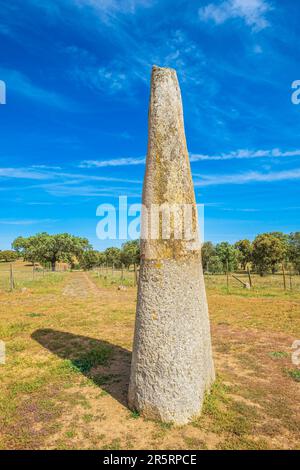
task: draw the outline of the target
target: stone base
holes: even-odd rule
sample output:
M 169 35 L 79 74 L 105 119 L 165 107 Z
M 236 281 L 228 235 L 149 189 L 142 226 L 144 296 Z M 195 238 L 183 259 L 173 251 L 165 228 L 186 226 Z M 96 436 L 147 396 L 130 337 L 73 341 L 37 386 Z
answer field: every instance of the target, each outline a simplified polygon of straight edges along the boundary
M 178 424 L 184 424 L 200 414 L 205 392 L 209 389 L 215 377 L 211 348 L 210 330 L 207 303 L 202 269 L 199 259 L 180 260 L 142 261 L 140 272 L 135 333 L 128 400 L 130 408 L 138 411 L 145 417 Z

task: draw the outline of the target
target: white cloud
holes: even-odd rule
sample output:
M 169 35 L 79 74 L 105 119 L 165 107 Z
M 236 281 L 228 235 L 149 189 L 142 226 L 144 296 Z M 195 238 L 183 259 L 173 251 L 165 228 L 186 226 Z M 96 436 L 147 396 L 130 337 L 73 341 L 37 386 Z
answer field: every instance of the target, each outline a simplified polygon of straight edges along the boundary
M 120 27 L 114 30 L 115 39 L 122 49 L 114 58 L 105 64 L 101 65 L 88 60 L 79 60 L 69 73 L 70 79 L 77 81 L 82 86 L 88 87 L 93 91 L 114 95 L 122 94 L 122 99 L 127 98 L 133 99 L 140 85 L 146 86 L 148 91 L 151 68 L 153 64 L 176 68 L 181 83 L 186 83 L 190 86 L 206 85 L 206 90 L 216 86 L 215 80 L 210 77 L 209 84 L 204 75 L 203 69 L 206 62 L 204 53 L 199 45 L 189 38 L 185 33 L 178 29 L 169 31 L 167 37 L 163 31 L 151 42 L 144 38 L 137 40 L 125 32 L 124 28 Z
M 55 204 L 53 202 L 39 201 L 33 201 L 35 202 L 30 202 L 26 203 L 26 205 L 33 206 L 50 206 Z
M 256 212 L 260 212 L 260 209 L 254 208 L 222 208 L 221 210 L 225 211 L 226 212 L 244 212 L 249 213 Z
M 206 6 L 199 9 L 199 15 L 202 20 L 211 20 L 220 25 L 230 19 L 240 18 L 244 20 L 246 24 L 256 30 L 260 30 L 266 28 L 269 24 L 266 18 L 266 13 L 271 10 L 270 4 L 265 0 L 226 0 L 217 4 L 211 3 Z
M 0 168 L 0 177 L 20 179 L 42 180 L 47 179 L 47 174 L 44 173 L 46 172 L 37 171 L 32 168 L 28 167 L 30 168 Z
M 190 162 L 205 161 L 220 161 L 236 159 L 244 159 L 267 158 L 276 158 L 300 156 L 300 149 L 291 150 L 289 151 L 283 151 L 277 148 L 272 149 L 261 149 L 257 150 L 241 149 L 227 153 L 221 153 L 218 155 L 211 155 L 190 153 Z M 120 158 L 105 160 L 84 160 L 77 166 L 80 168 L 91 168 L 96 167 L 100 168 L 104 167 L 125 166 L 140 165 L 145 164 L 145 157 L 133 158 L 135 157 L 122 157 Z
M 155 0 L 42 0 L 44 1 L 36 0 L 27 0 L 36 7 L 43 9 L 46 14 L 58 18 L 62 17 L 64 14 L 64 8 L 72 6 L 79 9 L 83 8 L 90 9 L 95 12 L 98 17 L 103 21 L 107 21 L 108 22 L 111 17 L 113 18 L 121 14 L 127 15 L 134 15 L 139 8 L 147 8 L 152 6 L 155 2 Z
M 63 169 L 59 166 L 42 165 L 32 165 L 31 168 L 33 168 L 45 170 L 60 170 Z
M 100 0 L 75 0 L 75 4 L 79 6 L 83 6 L 92 7 L 102 18 L 106 15 L 111 15 L 120 13 L 127 14 L 135 14 L 138 8 L 146 8 L 152 6 L 154 2 L 154 0 Z
M 52 219 L 28 219 L 22 220 L 4 219 L 0 219 L 0 224 L 3 225 L 32 225 L 40 223 L 48 223 L 55 222 L 58 220 Z
M 79 184 L 85 181 L 119 182 L 126 183 L 139 183 L 139 181 L 123 178 L 117 178 L 113 177 L 101 176 L 79 173 L 70 173 L 56 170 L 52 171 L 48 170 L 37 170 L 33 167 L 26 168 L 0 168 L 0 177 L 6 178 L 32 180 L 62 180 L 66 184 Z
M 90 171 L 79 173 L 72 173 L 54 170 L 38 170 L 32 167 L 26 168 L 0 168 L 0 177 L 14 179 L 32 180 L 31 186 L 26 186 L 26 191 L 40 189 L 51 195 L 63 197 L 79 196 L 86 197 L 96 197 L 104 196 L 109 197 L 124 194 L 128 196 L 140 196 L 141 192 L 141 186 L 142 182 L 136 179 L 125 178 L 121 178 L 110 176 L 101 176 L 90 174 Z M 14 190 L 11 185 L 7 188 L 0 188 L 1 191 Z
M 63 197 L 69 197 L 73 196 L 82 197 L 117 197 L 124 194 L 129 197 L 135 196 L 136 197 L 140 197 L 141 193 L 139 190 L 135 192 L 127 187 L 116 187 L 112 186 L 106 187 L 99 187 L 99 185 L 93 185 L 89 184 L 85 185 L 57 183 L 48 184 L 41 186 L 48 193 L 54 196 Z
M 99 161 L 101 160 L 85 160 L 80 163 L 79 167 L 82 168 L 91 168 L 95 167 L 100 168 L 102 167 L 127 166 L 145 164 L 145 158 L 143 157 L 139 158 L 125 157 L 123 158 L 105 160 Z
M 74 103 L 64 97 L 56 92 L 46 89 L 36 85 L 27 77 L 23 74 L 16 70 L 0 68 L 0 73 L 1 77 L 5 80 L 7 88 L 7 95 L 11 90 L 21 95 L 30 100 L 35 101 L 47 106 L 51 107 L 55 107 L 66 110 L 74 109 Z
M 114 63 L 114 62 L 104 67 L 100 67 L 88 66 L 83 68 L 79 67 L 75 68 L 72 72 L 72 78 L 78 80 L 86 85 L 93 90 L 99 90 L 103 92 L 114 94 L 124 90 L 128 85 L 128 74 L 125 67 L 119 62 Z
M 275 172 L 264 173 L 256 172 L 249 172 L 237 174 L 206 175 L 194 175 L 194 177 L 202 178 L 195 182 L 195 186 L 209 186 L 213 185 L 236 184 L 242 184 L 264 182 L 276 182 L 292 180 L 300 180 L 300 168 L 291 170 Z
M 263 53 L 263 49 L 262 48 L 259 44 L 256 44 L 253 48 L 253 52 L 256 54 L 261 54 Z
M 236 159 L 243 159 L 266 158 L 274 158 L 287 157 L 300 156 L 300 149 L 293 150 L 289 151 L 283 151 L 276 149 L 264 150 L 256 150 L 242 149 L 234 151 L 227 153 L 221 153 L 220 155 L 192 154 L 191 152 L 190 157 L 191 162 L 202 161 L 208 160 L 211 161 L 220 161 Z

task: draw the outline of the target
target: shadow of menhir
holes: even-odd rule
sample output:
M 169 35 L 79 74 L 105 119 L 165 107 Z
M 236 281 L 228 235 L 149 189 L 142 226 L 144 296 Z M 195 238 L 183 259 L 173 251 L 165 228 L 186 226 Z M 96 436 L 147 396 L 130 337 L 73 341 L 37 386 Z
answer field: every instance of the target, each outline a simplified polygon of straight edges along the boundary
M 123 405 L 127 407 L 127 396 L 129 380 L 131 359 L 131 352 L 121 347 L 102 340 L 51 329 L 38 329 L 30 336 L 45 348 L 54 353 L 59 357 L 70 362 L 70 367 L 86 376 L 102 389 L 106 391 Z

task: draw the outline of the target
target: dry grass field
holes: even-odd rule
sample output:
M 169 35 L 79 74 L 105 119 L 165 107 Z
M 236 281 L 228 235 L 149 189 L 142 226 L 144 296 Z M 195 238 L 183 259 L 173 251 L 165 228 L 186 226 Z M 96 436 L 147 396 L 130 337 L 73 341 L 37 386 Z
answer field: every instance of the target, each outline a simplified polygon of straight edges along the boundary
M 186 426 L 176 427 L 147 420 L 127 408 L 126 402 L 135 311 L 136 290 L 132 285 L 133 276 L 125 280 L 126 290 L 118 290 L 119 275 L 76 272 L 49 274 L 33 279 L 20 273 L 16 290 L 9 292 L 5 283 L 0 284 L 0 339 L 6 342 L 6 365 L 0 365 L 0 449 L 300 449 L 300 370 L 291 363 L 292 342 L 300 337 L 300 281 L 295 277 L 292 281 L 293 290 L 283 290 L 281 277 L 253 278 L 254 289 L 250 291 L 241 288 L 237 281 L 231 280 L 228 294 L 225 276 L 207 276 L 206 280 L 212 328 L 214 356 L 217 375 L 217 380 L 210 395 L 206 398 L 202 415 Z M 19 264 L 20 271 L 33 269 Z
M 12 263 L 8 263 L 0 262 L 0 290 L 9 290 L 11 283 L 10 278 L 11 274 L 10 272 L 12 264 L 13 280 L 16 288 L 20 288 L 25 287 L 29 283 L 30 286 L 32 281 L 36 281 L 42 278 L 47 274 L 48 270 L 42 268 L 42 267 L 36 264 L 34 268 L 30 263 L 25 263 L 21 261 L 19 261 Z M 62 271 L 66 270 L 66 264 L 62 263 L 58 263 L 57 268 L 58 271 Z

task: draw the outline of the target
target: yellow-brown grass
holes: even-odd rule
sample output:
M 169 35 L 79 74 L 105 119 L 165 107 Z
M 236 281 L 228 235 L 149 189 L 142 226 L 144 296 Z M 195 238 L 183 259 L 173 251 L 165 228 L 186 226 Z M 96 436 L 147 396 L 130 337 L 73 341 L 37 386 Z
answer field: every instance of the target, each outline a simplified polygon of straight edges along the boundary
M 74 272 L 53 274 L 34 280 L 28 280 L 12 293 L 2 289 L 0 296 L 0 339 L 6 342 L 7 356 L 6 365 L 0 365 L 0 448 L 9 449 L 55 449 L 141 449 L 238 449 L 299 448 L 299 369 L 291 363 L 291 345 L 295 339 L 300 339 L 300 292 L 296 290 L 284 292 L 280 285 L 267 289 L 257 284 L 266 280 L 256 279 L 256 289 L 249 292 L 232 283 L 227 295 L 225 277 L 206 278 L 213 339 L 214 358 L 218 377 L 211 394 L 205 400 L 202 416 L 186 426 L 176 427 L 146 420 L 127 409 L 126 399 L 135 311 L 136 288 L 132 287 L 133 275 L 124 281 L 127 290 L 118 290 L 120 273 L 103 273 L 98 277 L 97 273 Z

